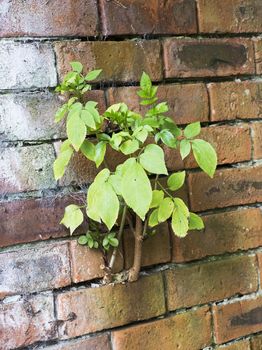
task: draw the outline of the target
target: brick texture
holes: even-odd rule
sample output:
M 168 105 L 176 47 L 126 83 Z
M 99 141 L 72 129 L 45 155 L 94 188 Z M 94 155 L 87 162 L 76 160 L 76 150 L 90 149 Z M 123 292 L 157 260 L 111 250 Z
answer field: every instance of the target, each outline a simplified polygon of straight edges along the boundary
M 164 51 L 165 73 L 165 78 L 170 78 L 181 77 L 179 78 L 214 76 L 223 76 L 243 74 L 250 74 L 255 73 L 253 48 L 251 40 L 245 39 L 232 38 L 228 39 L 179 39 L 169 38 L 164 41 Z
M 250 344 L 249 340 L 242 340 L 238 341 L 233 343 L 233 344 L 222 346 L 217 347 L 217 350 L 251 350 L 250 348 Z
M 75 340 L 68 342 L 64 342 L 56 345 L 44 347 L 43 349 L 50 350 L 103 350 L 111 350 L 110 346 L 109 337 L 108 335 L 97 335 L 99 336 L 94 336 L 90 338 L 84 339 Z
M 228 304 L 214 306 L 214 317 L 215 335 L 218 343 L 222 343 L 233 339 L 253 333 L 261 331 L 262 318 L 261 301 L 261 297 L 257 297 L 256 299 L 246 299 Z
M 62 9 L 61 4 L 59 0 L 57 0 L 45 3 L 37 0 L 31 0 L 24 2 L 17 0 L 10 2 L 7 0 L 3 0 L 1 3 L 3 10 L 0 15 L 0 37 L 30 36 L 92 36 L 97 34 L 98 16 L 95 0 L 64 0 Z
M 87 71 L 99 68 L 104 70 L 99 79 L 104 80 L 125 82 L 130 81 L 138 81 L 143 71 L 146 71 L 150 76 L 152 80 L 156 81 L 162 79 L 162 66 L 160 54 L 160 46 L 159 42 L 155 40 L 149 41 L 140 40 L 138 41 L 134 41 L 112 42 L 108 41 L 104 42 L 72 42 L 68 41 L 63 43 L 56 43 L 55 48 L 58 64 L 58 70 L 60 78 L 67 72 L 70 70 L 69 62 L 73 60 L 80 60 Z
M 244 167 L 228 169 L 218 170 L 212 180 L 205 173 L 194 173 L 189 174 L 189 187 L 191 206 L 193 211 L 201 211 L 214 208 L 219 208 L 236 205 L 260 202 L 262 198 L 262 192 L 261 179 L 262 169 L 260 165 L 252 168 Z
M 258 82 L 245 81 L 243 82 L 236 82 L 214 83 L 208 84 L 208 88 L 210 96 L 210 100 L 211 118 L 212 121 L 231 120 L 236 119 L 252 119 L 261 118 L 262 114 L 262 84 Z
M 195 2 L 192 0 L 177 0 L 170 2 L 164 2 L 160 0 L 152 0 L 149 2 L 145 2 L 138 0 L 123 0 L 119 3 L 112 1 L 101 0 L 101 11 L 103 27 L 103 34 L 106 36 L 113 35 L 150 34 L 167 34 L 196 33 L 197 29 L 196 13 Z
M 58 295 L 57 300 L 57 309 L 60 326 L 59 331 L 61 338 L 70 338 L 104 329 L 110 328 L 126 324 L 136 320 L 142 320 L 158 316 L 165 312 L 165 308 L 162 277 L 159 273 L 148 277 L 140 278 L 138 282 L 127 284 L 110 285 L 97 288 L 91 288 L 75 291 L 71 291 Z
M 199 24 L 200 32 L 209 33 L 214 33 L 218 32 L 223 33 L 247 33 L 262 32 L 262 27 L 261 19 L 262 13 L 262 8 L 260 0 L 253 0 L 247 1 L 235 0 L 222 2 L 214 0 L 198 0 Z
M 17 348 L 26 346 L 38 341 L 44 341 L 56 338 L 57 336 L 56 331 L 54 314 L 53 297 L 51 293 L 45 293 L 23 298 L 19 297 L 1 304 L 0 305 L 0 346 L 2 350 L 16 349 Z
M 182 240 L 173 235 L 173 260 L 176 262 L 182 262 L 200 259 L 206 256 L 217 255 L 234 252 L 241 250 L 246 250 L 258 247 L 262 245 L 262 239 L 261 235 L 262 225 L 262 213 L 260 209 L 254 209 L 249 209 L 237 210 L 224 213 L 219 213 L 208 215 L 203 217 L 205 224 L 205 229 L 201 231 L 195 231 L 191 232 Z
M 195 350 L 201 349 L 210 344 L 211 342 L 211 322 L 209 310 L 206 306 L 194 311 L 190 311 L 160 320 L 112 332 L 112 342 L 115 350 L 136 350 L 140 348 L 145 350 L 149 350 L 153 349 L 158 350 L 168 350 L 176 348 Z
M 255 338 L 251 338 L 250 343 L 251 341 L 251 350 L 260 350 L 262 347 L 262 336 L 260 335 L 258 336 L 253 337 Z
M 194 265 L 167 271 L 166 274 L 168 302 L 168 309 L 173 310 L 185 307 L 189 307 L 194 305 L 203 304 L 212 301 L 224 299 L 237 294 L 244 294 L 256 291 L 258 287 L 256 259 L 253 257 L 242 256 L 244 257 L 236 257 Z
M 258 74 L 262 74 L 262 41 L 261 39 L 256 39 L 254 42 L 255 50 L 255 54 L 256 72 Z
M 262 158 L 262 123 L 257 122 L 252 124 L 253 138 L 254 146 L 253 144 L 254 150 L 254 159 L 258 159 Z

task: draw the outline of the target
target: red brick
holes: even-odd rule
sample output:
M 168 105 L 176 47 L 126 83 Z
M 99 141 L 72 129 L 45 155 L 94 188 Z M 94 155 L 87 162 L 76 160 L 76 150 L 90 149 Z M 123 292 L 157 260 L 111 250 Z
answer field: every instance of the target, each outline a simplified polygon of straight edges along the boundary
M 107 334 L 103 335 L 94 336 L 89 338 L 70 341 L 68 342 L 64 342 L 56 345 L 50 346 L 45 347 L 46 350 L 110 350 L 110 344 L 109 337 Z
M 254 159 L 258 159 L 262 158 L 262 123 L 257 122 L 252 124 L 253 137 L 254 147 Z
M 197 32 L 196 11 L 195 1 L 191 0 L 175 0 L 171 2 L 164 2 L 160 0 L 152 0 L 149 2 L 145 2 L 138 0 L 123 0 L 119 3 L 113 1 L 101 0 L 101 12 L 103 27 L 103 33 L 105 36 L 112 35 L 153 34 L 178 34 L 187 33 L 189 34 Z
M 8 0 L 3 0 L 1 3 L 3 10 L 0 15 L 0 37 L 30 36 L 91 36 L 97 34 L 98 17 L 96 2 L 95 0 L 67 0 L 63 1 L 63 6 L 61 9 L 61 2 L 58 0 L 47 2 L 43 2 L 35 0 L 29 0 L 25 2 L 15 0 L 10 3 Z
M 59 332 L 61 338 L 70 338 L 104 329 L 111 328 L 129 323 L 133 321 L 143 320 L 161 315 L 165 312 L 165 306 L 163 285 L 161 273 L 141 278 L 135 283 L 110 285 L 94 288 L 80 289 L 76 291 L 71 291 L 57 295 L 57 312 L 60 325 Z
M 33 296 L 13 298 L 5 301 L 5 303 L 0 304 L 0 346 L 1 350 L 15 349 L 29 345 L 38 341 L 47 341 L 56 338 L 56 328 L 54 314 L 54 308 L 53 297 L 51 293 L 44 293 Z
M 253 337 L 250 339 L 251 345 L 251 350 L 261 350 L 262 348 L 262 336 L 260 335 Z
M 209 112 L 207 91 L 205 85 L 200 83 L 195 84 L 174 84 L 160 85 L 158 88 L 159 103 L 164 101 L 168 102 L 170 118 L 171 116 L 177 124 L 185 124 L 196 121 L 208 121 L 208 116 Z M 108 100 L 110 104 L 121 102 L 127 103 L 130 109 L 143 114 L 147 111 L 148 108 L 139 105 L 140 100 L 137 94 L 138 87 L 121 87 L 119 88 L 110 88 L 108 91 Z
M 221 300 L 237 294 L 244 294 L 256 291 L 258 287 L 257 268 L 256 260 L 254 256 L 238 256 L 205 263 L 201 263 L 173 269 L 165 272 L 167 287 L 168 309 L 171 311 L 177 309 L 205 303 L 212 301 Z
M 215 149 L 217 153 L 218 159 L 218 164 L 222 164 L 235 163 L 243 161 L 251 160 L 251 143 L 250 130 L 248 126 L 243 124 L 239 126 L 217 126 L 213 127 L 203 128 L 199 137 L 211 143 Z M 185 165 L 190 168 L 197 167 L 197 163 L 196 163 L 191 152 L 191 155 L 185 159 Z
M 104 71 L 98 79 L 103 80 L 126 82 L 129 81 L 139 81 L 143 71 L 147 72 L 153 81 L 161 80 L 162 76 L 162 64 L 160 52 L 160 43 L 156 40 L 147 41 L 143 40 L 136 41 L 130 41 L 112 42 L 114 41 L 90 42 L 66 41 L 62 43 L 56 43 L 55 48 L 58 65 L 58 71 L 60 78 L 66 74 L 71 69 L 69 63 L 74 60 L 81 61 L 87 71 L 100 68 Z
M 148 266 L 156 264 L 165 263 L 171 261 L 170 240 L 168 224 L 164 223 L 157 227 L 157 232 L 154 236 L 150 237 L 150 236 L 146 238 L 143 242 L 142 262 L 142 266 Z M 127 231 L 124 235 L 124 240 L 125 262 L 125 268 L 127 269 L 131 267 L 133 262 L 134 248 L 134 237 L 132 231 Z
M 262 184 L 261 182 L 262 166 L 251 167 L 245 167 L 217 170 L 213 179 L 210 178 L 202 172 L 189 174 L 188 178 L 189 180 L 189 189 L 191 208 L 194 211 L 202 211 L 214 208 L 219 208 L 236 205 L 261 202 L 262 198 Z
M 206 256 L 209 256 L 235 252 L 239 250 L 247 250 L 252 248 L 256 248 L 262 245 L 262 237 L 261 233 L 262 227 L 262 213 L 260 209 L 256 208 L 239 210 L 223 213 L 218 213 L 204 216 L 205 229 L 201 231 L 191 231 L 185 238 L 181 239 L 173 235 L 173 261 L 178 262 L 182 262 L 200 259 Z
M 54 243 L 56 244 L 36 245 L 32 248 L 18 248 L 15 250 L 8 252 L 4 252 L 0 254 L 0 278 L 1 282 L 0 293 L 0 299 L 8 295 L 33 292 L 55 288 L 63 287 L 71 283 L 68 246 L 67 243 Z
M 251 350 L 249 340 L 242 340 L 238 341 L 228 345 L 224 345 L 217 347 L 217 350 Z
M 262 15 L 262 8 L 260 0 L 252 0 L 244 2 L 241 0 L 234 0 L 222 2 L 215 0 L 198 0 L 199 26 L 200 32 L 209 33 L 247 33 L 262 32 L 262 26 L 261 19 Z
M 258 74 L 262 74 L 262 40 L 260 39 L 256 39 L 254 40 L 255 54 L 256 72 Z
M 258 296 L 256 298 L 250 299 L 244 299 L 227 304 L 215 305 L 214 308 L 214 323 L 216 340 L 220 344 L 239 337 L 245 336 L 249 334 L 261 331 L 262 323 L 262 307 L 261 309 L 262 298 Z
M 211 319 L 208 307 L 203 307 L 194 311 L 190 311 L 170 317 L 152 322 L 146 323 L 112 332 L 112 341 L 114 350 L 136 350 L 140 349 L 147 350 L 160 350 L 158 349 L 167 350 L 173 349 L 190 350 L 198 350 L 203 348 L 211 343 Z
M 262 84 L 258 82 L 248 81 L 241 82 L 232 82 L 214 83 L 208 84 L 208 88 L 210 96 L 211 112 L 211 120 L 216 121 L 238 119 L 250 119 L 261 118 L 262 114 Z
M 84 196 L 80 193 L 76 193 L 71 195 L 61 197 L 61 196 L 36 199 L 22 199 L 10 202 L 4 202 L 0 203 L 0 228 L 1 236 L 0 247 L 40 240 L 45 240 L 51 238 L 65 236 L 69 234 L 69 231 L 62 225 L 60 225 L 61 218 L 63 217 L 66 205 L 74 203 L 77 204 L 84 202 Z M 86 228 L 86 224 L 83 224 L 77 232 L 81 232 Z
M 258 261 L 260 276 L 260 281 L 262 281 L 262 253 L 260 253 L 256 256 L 258 257 Z
M 231 38 L 227 39 L 178 39 L 170 38 L 164 40 L 164 49 L 165 77 L 167 78 L 184 77 L 182 78 L 193 77 L 218 76 L 223 76 L 243 74 L 253 74 L 255 70 L 254 63 L 254 55 L 252 41 L 248 39 Z

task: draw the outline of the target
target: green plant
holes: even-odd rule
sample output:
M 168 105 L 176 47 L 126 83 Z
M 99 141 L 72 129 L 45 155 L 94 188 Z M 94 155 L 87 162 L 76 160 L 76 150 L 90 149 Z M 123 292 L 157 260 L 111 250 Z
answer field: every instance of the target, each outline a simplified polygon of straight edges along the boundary
M 216 152 L 209 143 L 197 137 L 201 130 L 200 122 L 196 122 L 188 125 L 183 130 L 177 126 L 171 118 L 167 116 L 168 106 L 166 102 L 158 103 L 157 92 L 158 87 L 153 85 L 148 75 L 143 73 L 140 82 L 140 88 L 137 93 L 141 100 L 140 105 L 148 107 L 144 115 L 131 111 L 125 103 L 112 104 L 101 116 L 97 108 L 97 103 L 92 101 L 85 102 L 83 97 L 86 91 L 91 89 L 89 82 L 97 78 L 101 70 L 90 71 L 86 76 L 82 74 L 83 68 L 81 63 L 72 61 L 71 65 L 73 70 L 66 75 L 61 85 L 56 88 L 57 92 L 68 94 L 68 101 L 57 111 L 54 121 L 58 122 L 66 117 L 66 129 L 68 138 L 62 144 L 60 152 L 54 164 L 54 172 L 56 180 L 61 178 L 74 152 L 80 152 L 88 159 L 94 162 L 101 169 L 90 186 L 87 193 L 87 203 L 85 207 L 81 207 L 74 204 L 67 206 L 61 223 L 70 229 L 71 234 L 81 225 L 84 219 L 84 211 L 88 218 L 89 224 L 88 232 L 84 235 L 80 236 L 78 242 L 91 248 L 101 249 L 104 254 L 112 247 L 113 251 L 107 269 L 105 281 L 111 281 L 115 278 L 112 273 L 119 243 L 122 237 L 125 226 L 129 225 L 135 237 L 134 257 L 133 266 L 125 275 L 130 282 L 138 279 L 141 264 L 142 242 L 145 237 L 154 233 L 154 229 L 157 225 L 170 219 L 173 232 L 179 237 L 185 237 L 189 230 L 199 230 L 205 227 L 200 216 L 189 212 L 188 207 L 181 198 L 173 194 L 183 186 L 186 175 L 185 171 L 176 172 L 168 176 L 162 145 L 172 149 L 179 149 L 182 159 L 186 158 L 192 151 L 196 161 L 201 169 L 213 178 L 217 163 Z M 109 169 L 105 159 L 106 151 L 109 147 L 125 155 L 127 159 L 115 169 Z M 163 186 L 162 177 L 167 177 L 167 186 Z

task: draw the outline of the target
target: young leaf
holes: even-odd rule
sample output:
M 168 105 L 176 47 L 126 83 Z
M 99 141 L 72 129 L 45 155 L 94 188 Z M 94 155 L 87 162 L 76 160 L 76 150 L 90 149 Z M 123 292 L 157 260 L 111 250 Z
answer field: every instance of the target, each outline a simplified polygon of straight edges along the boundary
M 156 174 L 163 174 L 167 175 L 168 174 L 165 163 L 164 154 L 164 153 L 161 147 L 157 145 L 153 144 L 148 144 L 150 145 L 147 145 L 143 153 L 143 154 L 140 155 L 139 160 L 140 164 L 142 165 L 144 169 L 151 173 Z
M 190 213 L 189 220 L 189 230 L 200 230 L 204 228 L 204 224 L 202 219 L 201 217 L 194 213 Z
M 81 119 L 84 121 L 85 125 L 92 129 L 95 129 L 96 127 L 96 126 L 93 115 L 88 111 L 84 109 L 81 112 Z
M 184 237 L 187 235 L 189 228 L 189 221 L 188 223 L 189 215 L 189 211 L 187 207 L 183 201 L 179 198 L 174 198 L 175 209 L 173 211 L 171 224 L 173 232 L 179 237 Z
M 171 191 L 175 191 L 182 187 L 184 183 L 185 179 L 185 175 L 186 175 L 185 171 L 181 171 L 173 174 L 168 178 L 167 184 L 169 188 Z
M 57 111 L 55 115 L 55 122 L 57 123 L 63 119 L 65 115 L 68 110 L 68 106 L 69 105 L 65 104 L 61 106 Z
M 150 208 L 154 208 L 158 207 L 163 200 L 164 198 L 164 192 L 161 190 L 153 190 L 152 195 L 152 201 L 150 205 Z
M 191 149 L 191 145 L 189 140 L 183 139 L 180 143 L 180 154 L 182 158 L 182 160 L 186 158 L 189 154 Z
M 158 219 L 158 209 L 154 209 L 151 214 L 150 214 L 148 223 L 150 227 L 153 227 L 159 224 Z
M 90 81 L 94 80 L 99 76 L 102 71 L 100 68 L 99 70 L 95 70 L 91 71 L 85 76 L 85 80 Z
M 83 144 L 82 144 L 80 149 L 82 153 L 83 153 L 86 158 L 92 161 L 94 161 L 95 155 L 95 145 L 89 141 L 88 140 L 84 140 Z
M 150 78 L 149 75 L 148 75 L 144 72 L 143 71 L 140 81 L 140 86 L 143 91 L 149 92 L 152 86 L 152 83 Z
M 126 155 L 132 154 L 132 153 L 136 152 L 139 148 L 139 142 L 137 140 L 133 139 L 134 140 L 128 140 L 123 143 L 120 147 L 121 152 Z
M 88 243 L 88 239 L 86 235 L 83 235 L 78 238 L 78 243 L 81 245 L 86 245 Z
M 54 174 L 55 180 L 57 180 L 61 178 L 64 175 L 65 169 L 69 162 L 73 153 L 73 149 L 71 147 L 66 150 L 62 152 L 60 152 L 58 156 L 54 162 L 53 167 Z
M 72 144 L 76 151 L 80 151 L 79 150 L 86 136 L 86 127 L 84 122 L 80 119 L 79 114 L 76 113 L 67 120 L 67 132 L 68 138 L 71 144 Z
M 176 139 L 172 133 L 170 131 L 166 130 L 162 130 L 160 133 L 160 137 L 163 143 L 169 147 L 172 148 L 176 148 L 177 143 Z
M 81 73 L 83 69 L 83 65 L 79 62 L 75 61 L 76 62 L 70 62 L 70 64 L 71 66 L 74 71 L 80 74 Z
M 167 220 L 171 215 L 174 209 L 174 204 L 171 198 L 167 197 L 161 203 L 158 209 L 158 220 L 159 222 L 163 222 Z
M 197 136 L 197 134 L 198 136 L 201 130 L 201 127 L 200 122 L 194 122 L 196 123 L 192 123 L 188 125 L 187 125 L 184 131 L 184 134 L 186 138 L 190 139 Z
M 124 164 L 124 173 L 122 179 L 122 185 L 121 192 L 124 199 L 127 205 L 144 221 L 145 216 L 149 209 L 152 198 L 152 190 L 150 182 L 146 173 L 141 165 L 134 158 L 130 158 Z
M 76 205 L 72 205 L 74 204 L 67 206 L 65 209 L 65 213 L 63 218 L 60 223 L 70 229 L 70 234 L 72 235 L 76 228 L 81 225 L 84 219 L 83 214 L 80 208 Z
M 217 164 L 217 156 L 215 151 L 211 144 L 203 140 L 199 139 L 196 139 L 192 141 L 192 147 L 194 156 L 197 163 L 201 169 L 205 172 L 212 178 L 214 175 Z
M 102 141 L 98 143 L 97 143 L 95 147 L 95 155 L 94 159 L 97 169 L 100 166 L 104 159 L 106 151 L 106 143 Z

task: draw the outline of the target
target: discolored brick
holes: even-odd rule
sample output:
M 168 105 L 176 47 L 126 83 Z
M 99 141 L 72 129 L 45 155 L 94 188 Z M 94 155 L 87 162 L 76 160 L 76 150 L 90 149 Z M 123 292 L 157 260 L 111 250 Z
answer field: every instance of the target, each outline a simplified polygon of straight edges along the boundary
M 125 41 L 115 42 L 111 41 L 91 42 L 66 41 L 54 44 L 57 57 L 58 71 L 60 79 L 71 69 L 69 62 L 76 60 L 81 61 L 85 68 L 85 72 L 94 69 L 103 69 L 101 76 L 97 79 L 104 81 L 124 82 L 131 81 L 138 81 L 143 71 L 147 72 L 153 81 L 159 81 L 162 77 L 162 61 L 160 51 L 160 43 L 156 40 L 144 41 L 146 40 L 140 40 L 136 41 Z
M 57 314 L 60 325 L 59 330 L 60 337 L 64 339 L 89 333 L 104 329 L 111 328 L 129 323 L 133 321 L 143 320 L 161 315 L 165 312 L 164 292 L 161 273 L 141 278 L 137 282 L 124 284 L 108 285 L 103 287 L 82 289 L 75 291 L 71 291 L 57 295 Z
M 164 53 L 165 75 L 166 78 L 174 78 L 178 77 L 182 78 L 195 77 L 223 76 L 243 74 L 251 74 L 255 73 L 254 60 L 254 55 L 252 41 L 248 39 L 231 38 L 227 39 L 179 39 L 169 38 L 164 40 Z
M 254 159 L 258 159 L 262 158 L 262 123 L 256 122 L 257 123 L 252 123 L 253 139 L 254 155 Z
M 259 268 L 260 276 L 260 281 L 262 281 L 262 253 L 258 253 L 257 255 Z
M 173 316 L 164 319 L 142 324 L 112 332 L 112 342 L 115 350 L 135 350 L 139 349 L 148 350 L 168 350 L 172 349 L 191 350 L 197 350 L 203 348 L 211 343 L 211 319 L 208 307 L 203 307 L 193 311 L 189 311 Z
M 103 32 L 104 36 L 113 35 L 152 34 L 178 34 L 187 33 L 189 34 L 197 32 L 196 11 L 195 1 L 191 0 L 175 0 L 171 2 L 164 2 L 160 0 L 152 0 L 149 2 L 145 2 L 138 0 L 123 0 L 119 3 L 112 1 L 102 0 L 100 4 L 103 28 Z
M 250 208 L 222 213 L 218 213 L 204 216 L 203 219 L 205 223 L 205 229 L 200 231 L 191 231 L 185 238 L 181 239 L 173 235 L 173 261 L 178 262 L 183 262 L 200 259 L 206 256 L 218 255 L 222 254 L 235 252 L 239 250 L 246 250 L 258 247 L 262 245 L 262 238 L 261 234 L 262 226 L 262 213 L 260 209 L 256 208 Z
M 214 326 L 216 339 L 219 344 L 253 333 L 261 331 L 262 319 L 261 297 L 257 296 L 256 298 L 249 299 L 237 300 L 228 304 L 215 305 L 213 308 L 214 310 Z
M 260 335 L 256 336 L 255 336 L 250 339 L 251 346 L 251 350 L 260 350 L 262 347 L 262 336 Z
M 210 178 L 202 172 L 196 173 L 190 173 L 188 177 L 189 181 L 189 191 L 191 207 L 192 211 L 203 211 L 208 209 L 225 207 L 235 205 L 254 203 L 260 202 L 262 199 L 262 184 L 261 182 L 262 166 L 255 166 L 253 167 L 243 167 L 217 170 L 213 179 Z
M 256 73 L 258 74 L 262 74 L 262 40 L 260 39 L 254 39 L 255 57 L 256 69 Z
M 218 350 L 251 350 L 249 340 L 241 340 L 236 342 L 235 342 L 231 344 L 227 345 L 218 346 L 217 349 Z
M 212 301 L 221 300 L 237 294 L 244 294 L 256 291 L 258 287 L 257 270 L 256 260 L 254 256 L 239 256 L 210 262 L 191 265 L 184 267 L 172 269 L 165 272 L 167 287 L 167 292 L 168 308 L 170 311 L 182 308 L 205 303 Z
M 214 121 L 241 119 L 254 119 L 262 117 L 262 85 L 260 82 L 250 81 L 245 81 L 241 82 L 234 82 L 212 83 L 208 84 L 208 88 L 210 96 L 211 120 Z
M 55 350 L 110 350 L 110 342 L 109 337 L 106 333 L 101 335 L 93 336 L 89 338 L 83 339 L 74 340 L 66 342 L 62 342 L 56 345 L 44 347 L 45 348 L 40 348 L 38 349 Z

